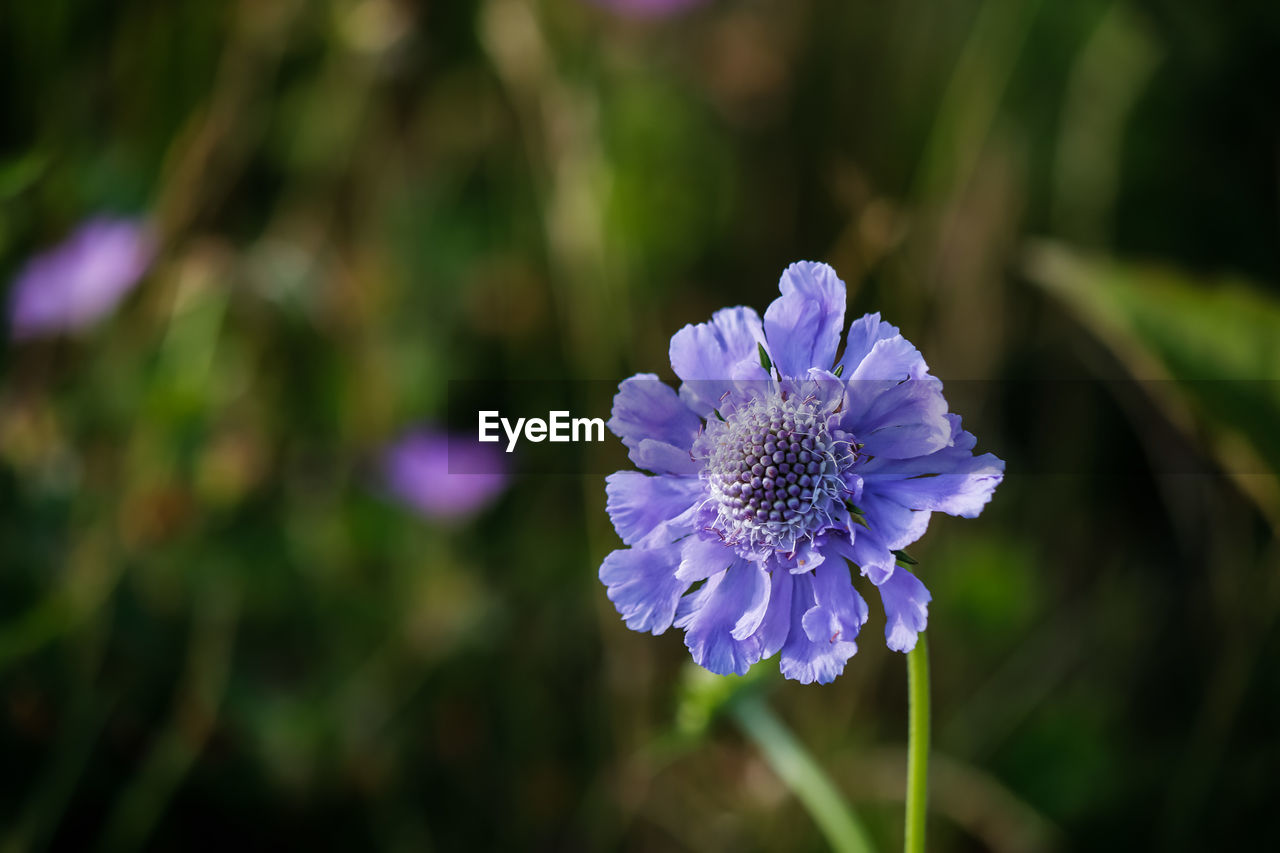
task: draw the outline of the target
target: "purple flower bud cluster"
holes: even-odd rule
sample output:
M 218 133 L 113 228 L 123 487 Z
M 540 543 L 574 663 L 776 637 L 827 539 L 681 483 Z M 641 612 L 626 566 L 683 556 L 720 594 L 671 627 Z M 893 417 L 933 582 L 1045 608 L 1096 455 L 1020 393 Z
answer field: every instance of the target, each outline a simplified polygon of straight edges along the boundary
M 712 526 L 728 544 L 744 543 L 753 550 L 760 545 L 776 546 L 818 533 L 830 519 L 824 507 L 839 496 L 841 484 L 838 474 L 855 461 L 846 442 L 837 441 L 813 403 L 794 403 L 780 399 L 758 400 L 735 410 L 723 421 L 713 420 L 703 438 L 695 444 L 694 455 L 707 450 L 705 473 L 711 498 L 719 511 Z

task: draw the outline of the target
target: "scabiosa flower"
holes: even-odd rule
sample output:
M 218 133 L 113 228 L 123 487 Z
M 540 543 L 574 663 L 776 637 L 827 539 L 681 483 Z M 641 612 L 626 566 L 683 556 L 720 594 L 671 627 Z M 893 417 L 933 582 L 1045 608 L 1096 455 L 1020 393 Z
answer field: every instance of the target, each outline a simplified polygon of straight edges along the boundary
M 718 310 L 709 323 L 686 326 L 671 339 L 670 361 L 682 384 L 677 392 L 650 373 L 633 376 L 620 384 L 608 426 L 622 440 L 640 471 L 618 471 L 607 478 L 607 510 L 626 547 L 607 555 L 599 572 L 609 597 L 630 629 L 660 634 L 673 625 L 685 630 L 686 645 L 697 663 L 716 674 L 745 673 L 755 662 L 779 653 L 783 676 L 806 683 L 833 681 L 856 650 L 855 638 L 868 617 L 868 606 L 852 583 L 851 564 L 878 589 L 886 616 L 885 637 L 890 649 L 909 652 L 926 623 L 929 591 L 895 554 L 924 534 L 933 510 L 970 518 L 979 515 L 1003 476 L 1004 463 L 991 454 L 973 455 L 974 436 L 963 430 L 917 349 L 876 313 L 852 321 L 839 359 L 846 286 L 826 264 L 803 262 L 791 265 L 781 276 L 779 296 L 761 318 L 749 307 Z
M 434 429 L 424 428 L 407 434 L 387 447 L 382 454 L 381 469 L 383 484 L 393 497 L 427 518 L 445 521 L 459 520 L 474 515 L 492 503 L 507 487 L 508 479 L 502 455 L 492 447 L 479 444 L 474 436 L 446 433 Z
M 18 275 L 10 294 L 10 320 L 13 338 L 22 339 L 48 336 L 61 332 L 81 330 L 110 313 L 138 282 L 149 267 L 154 255 L 154 241 L 146 226 L 134 219 L 98 218 L 84 223 L 63 243 L 31 259 Z

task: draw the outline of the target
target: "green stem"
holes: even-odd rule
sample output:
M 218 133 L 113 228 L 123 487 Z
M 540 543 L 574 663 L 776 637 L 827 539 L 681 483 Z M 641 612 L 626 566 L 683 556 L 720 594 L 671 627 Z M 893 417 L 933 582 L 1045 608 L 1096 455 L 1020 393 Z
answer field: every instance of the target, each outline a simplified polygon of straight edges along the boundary
M 758 696 L 747 695 L 729 704 L 729 710 L 747 735 L 760 750 L 771 768 L 808 811 L 834 850 L 840 853 L 870 853 L 872 848 L 864 829 L 821 767 Z
M 927 811 L 930 704 L 928 655 L 925 635 L 921 631 L 914 649 L 907 654 L 909 702 L 908 759 L 904 853 L 922 853 L 925 849 L 925 832 Z

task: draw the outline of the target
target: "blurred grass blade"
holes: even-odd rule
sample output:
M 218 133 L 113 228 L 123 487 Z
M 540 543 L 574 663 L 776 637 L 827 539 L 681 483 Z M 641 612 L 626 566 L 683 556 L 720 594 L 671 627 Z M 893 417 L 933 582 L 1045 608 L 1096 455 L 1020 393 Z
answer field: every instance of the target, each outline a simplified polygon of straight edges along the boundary
M 1116 2 L 1102 16 L 1073 63 L 1062 108 L 1061 129 L 1053 172 L 1054 194 L 1052 214 L 1055 233 L 1092 245 L 1104 244 L 1111 233 L 1114 200 L 1119 184 L 1122 146 L 1131 115 L 1164 54 L 1142 17 L 1128 3 Z
M 1040 4 L 1038 0 L 988 0 L 982 7 L 958 59 L 949 84 L 937 109 L 935 122 L 924 152 L 917 177 L 916 195 L 922 199 L 932 199 L 949 194 L 969 180 L 974 173 L 984 145 L 996 122 L 1000 106 Z
M 1125 362 L 1130 372 L 1139 379 L 1172 379 L 1178 394 L 1214 433 L 1213 452 L 1229 474 L 1262 473 L 1261 463 L 1272 472 L 1280 472 L 1280 433 L 1274 426 L 1280 419 L 1280 301 L 1247 282 L 1236 279 L 1200 280 L 1167 266 L 1130 264 L 1088 256 L 1057 243 L 1034 243 L 1026 255 L 1025 269 L 1031 280 L 1062 301 Z M 1274 491 L 1266 491 L 1263 477 L 1236 477 L 1276 520 L 1280 517 L 1280 500 Z
M 747 735 L 758 747 L 771 768 L 803 804 L 835 851 L 839 853 L 868 853 L 873 849 L 863 827 L 822 769 L 758 695 L 749 694 L 729 705 L 729 711 Z
M 218 583 L 194 594 L 194 609 L 186 669 L 169 723 L 156 735 L 149 752 L 132 780 L 124 786 L 104 830 L 102 850 L 135 850 L 143 847 L 184 779 L 195 765 L 214 729 L 231 670 L 239 605 L 239 592 L 229 584 Z

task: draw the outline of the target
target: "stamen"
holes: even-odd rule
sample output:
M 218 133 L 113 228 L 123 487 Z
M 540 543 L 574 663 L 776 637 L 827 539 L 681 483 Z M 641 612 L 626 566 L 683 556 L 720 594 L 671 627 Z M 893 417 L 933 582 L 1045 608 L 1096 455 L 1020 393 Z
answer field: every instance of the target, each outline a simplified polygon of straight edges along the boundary
M 706 433 L 695 443 L 694 456 L 705 462 L 701 475 L 709 484 L 709 503 L 717 513 L 710 526 L 726 543 L 750 551 L 777 550 L 793 558 L 801 542 L 832 526 L 833 502 L 840 501 L 847 488 L 841 476 L 857 457 L 847 436 L 828 427 L 829 412 L 822 412 L 815 396 L 799 400 L 782 393 L 770 399 L 756 398 L 734 410 L 724 422 L 708 422 Z

